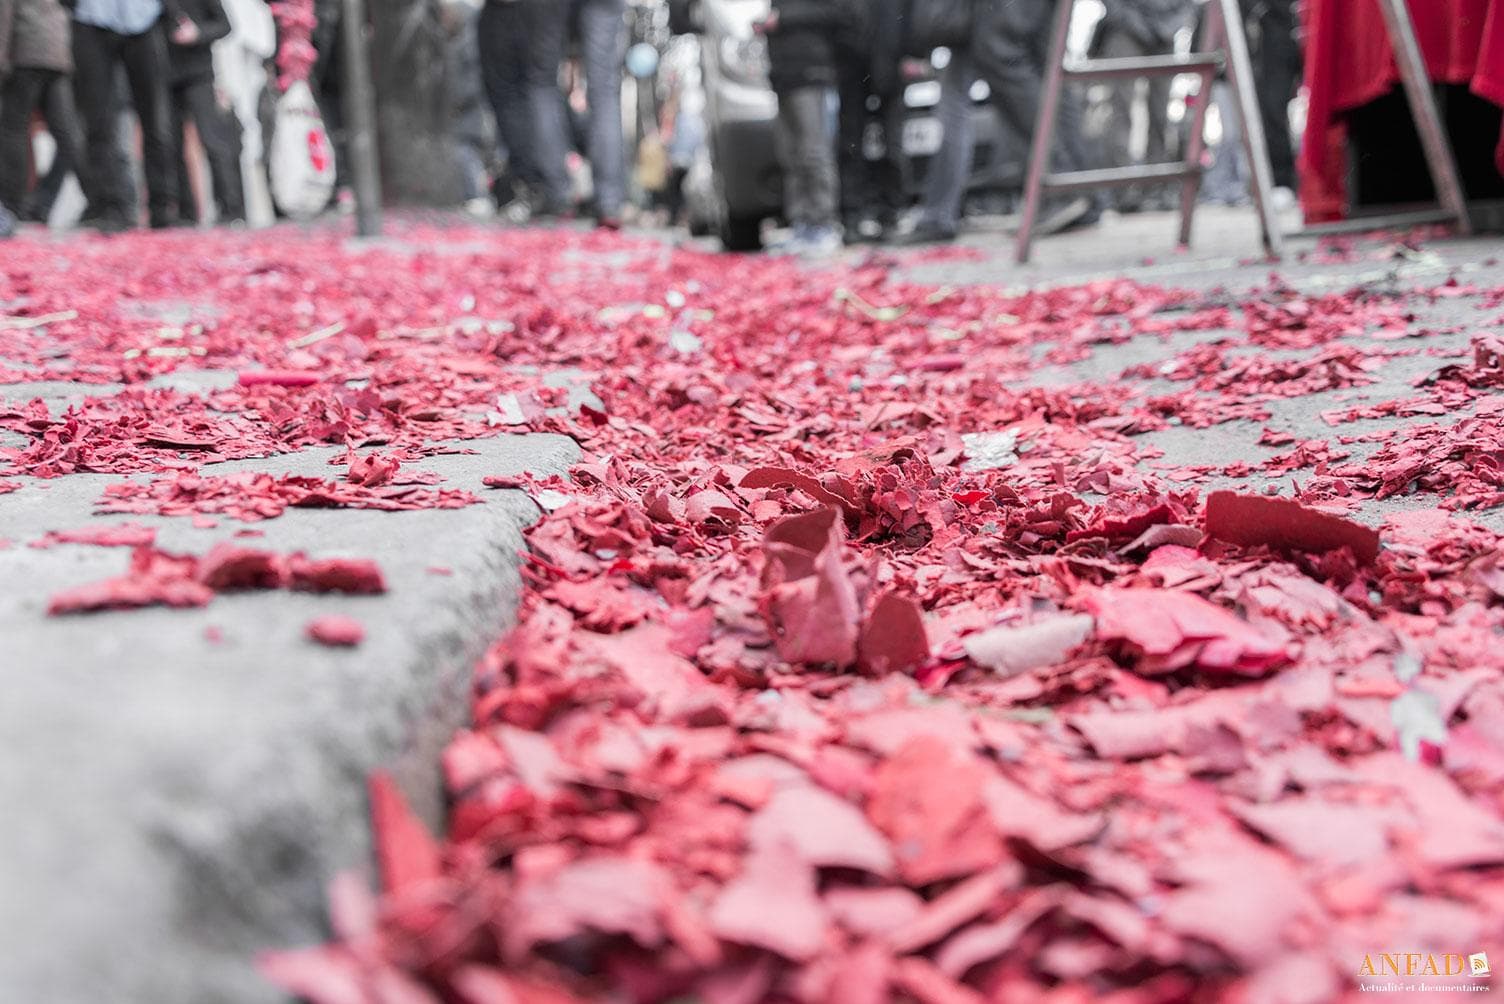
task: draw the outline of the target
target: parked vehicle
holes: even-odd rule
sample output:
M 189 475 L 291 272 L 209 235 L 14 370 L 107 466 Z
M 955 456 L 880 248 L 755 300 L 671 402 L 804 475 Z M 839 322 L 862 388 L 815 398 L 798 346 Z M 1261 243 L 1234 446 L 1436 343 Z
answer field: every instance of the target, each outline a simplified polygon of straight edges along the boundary
M 763 220 L 778 218 L 782 211 L 782 183 L 775 143 L 776 96 L 770 84 L 766 40 L 751 27 L 769 14 L 770 0 L 671 0 L 671 28 L 677 33 L 697 33 L 700 37 L 701 78 L 705 93 L 707 147 L 703 163 L 695 165 L 686 181 L 686 198 L 691 230 L 717 233 L 727 251 L 746 251 L 760 248 Z M 930 158 L 940 149 L 943 129 L 934 111 L 941 93 L 934 60 L 909 60 L 903 66 L 905 113 L 900 138 L 906 163 L 904 187 L 909 198 L 918 197 Z M 1009 134 L 986 101 L 986 84 L 973 87 L 977 139 L 970 195 L 1020 188 L 1027 144 Z M 873 134 L 865 151 L 868 157 L 882 157 L 880 132 Z M 948 54 L 939 49 L 936 54 L 941 65 Z

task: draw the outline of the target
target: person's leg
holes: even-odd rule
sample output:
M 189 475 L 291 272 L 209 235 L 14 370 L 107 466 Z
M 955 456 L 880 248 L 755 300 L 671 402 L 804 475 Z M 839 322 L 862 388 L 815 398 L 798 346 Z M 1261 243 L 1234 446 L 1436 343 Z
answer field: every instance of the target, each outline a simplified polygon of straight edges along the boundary
M 479 16 L 477 31 L 484 88 L 495 118 L 500 145 L 505 148 L 509 175 L 528 186 L 541 186 L 542 177 L 532 156 L 533 149 L 531 115 L 526 88 L 526 67 L 527 37 L 519 3 L 493 0 L 484 6 Z
M 781 168 L 784 214 L 789 225 L 801 236 L 810 225 L 813 214 L 811 210 L 808 179 L 803 170 L 804 162 L 800 145 L 802 134 L 799 119 L 800 112 L 799 103 L 801 94 L 808 89 L 779 92 L 775 139 Z
M 1247 200 L 1246 172 L 1241 163 L 1243 159 L 1241 144 L 1238 140 L 1240 129 L 1240 118 L 1236 103 L 1231 96 L 1231 91 L 1225 81 L 1213 80 L 1210 98 L 1218 112 L 1221 125 L 1221 138 L 1212 151 L 1212 162 L 1206 173 L 1202 187 L 1202 197 L 1205 201 L 1229 204 L 1239 204 Z
M 181 88 L 183 107 L 194 122 L 209 167 L 219 222 L 223 223 L 244 220 L 245 214 L 243 185 L 240 173 L 240 146 L 237 120 L 230 109 L 222 107 L 216 98 L 213 78 L 202 78 L 188 83 Z
M 1113 166 L 1125 166 L 1134 163 L 1131 150 L 1132 110 L 1138 86 L 1136 77 L 1107 82 L 1109 119 L 1103 132 L 1103 148 L 1108 163 Z M 1105 28 L 1100 43 L 1100 58 L 1120 58 L 1142 56 L 1142 46 L 1126 32 L 1113 27 Z
M 175 84 L 169 91 L 169 104 L 171 119 L 171 140 L 173 147 L 173 161 L 178 166 L 177 183 L 178 216 L 180 221 L 189 224 L 197 224 L 203 220 L 192 184 L 192 171 L 187 158 L 187 146 L 185 136 L 185 128 L 190 116 L 188 105 L 186 87 Z
M 974 50 L 982 77 L 988 81 L 994 103 L 1007 122 L 1032 141 L 1042 97 L 1053 4 L 1052 0 L 1011 0 L 988 8 Z M 1061 96 L 1056 116 L 1054 148 L 1050 152 L 1050 162 L 1054 171 L 1071 172 L 1083 170 L 1090 166 L 1082 130 L 1084 111 L 1080 90 L 1067 86 Z M 1040 236 L 1099 219 L 1105 200 L 1101 191 L 1061 200 L 1041 216 L 1034 229 Z
M 868 96 L 869 61 L 859 53 L 843 48 L 838 54 L 837 68 L 839 112 L 836 144 L 840 197 L 840 214 L 849 238 L 856 236 L 861 222 L 872 215 L 873 181 L 865 149 L 865 140 L 871 116 L 866 104 Z
M 1041 102 L 1053 4 L 1050 0 L 1011 0 L 989 7 L 974 50 L 980 76 L 988 82 L 994 103 L 1001 114 L 1022 135 L 1032 137 Z M 1082 107 L 1079 92 L 1067 85 L 1057 115 L 1055 149 L 1051 151 L 1051 161 L 1055 170 L 1070 171 L 1085 169 L 1088 161 L 1081 133 Z
M 602 220 L 618 219 L 626 197 L 626 173 L 621 101 L 621 82 L 625 53 L 626 31 L 624 0 L 585 0 L 580 12 L 581 45 L 589 109 L 588 151 L 594 183 L 596 208 Z
M 545 211 L 557 213 L 567 210 L 570 203 L 570 185 L 566 161 L 569 144 L 565 107 L 559 87 L 559 74 L 564 54 L 569 7 L 558 0 L 517 0 L 526 21 L 528 48 L 525 70 L 527 94 L 533 130 L 533 153 L 542 182 Z
M 75 67 L 75 91 L 83 120 L 87 160 L 97 188 L 85 215 L 118 224 L 127 223 L 129 175 L 120 173 L 116 149 L 118 141 L 116 82 L 117 36 L 105 30 L 75 22 L 72 26 L 72 44 Z
M 25 195 L 30 159 L 30 120 L 45 88 L 49 71 L 21 67 L 13 69 L 0 88 L 0 203 L 13 212 L 20 212 Z
M 797 185 L 791 199 L 786 198 L 792 223 L 808 231 L 824 231 L 834 228 L 837 212 L 837 173 L 833 138 L 827 128 L 828 90 L 822 87 L 800 87 L 780 97 L 780 119 L 784 127 L 787 146 L 787 164 Z
M 56 154 L 48 176 L 57 171 L 76 173 L 86 199 L 91 203 L 96 200 L 100 187 L 89 161 L 83 133 L 77 114 L 71 79 L 66 75 L 60 73 L 50 76 L 41 100 L 43 115 L 56 146 Z M 46 202 L 48 213 L 56 192 Z M 34 210 L 40 204 L 34 201 L 30 208 Z
M 179 141 L 175 143 L 172 133 L 174 119 L 169 91 L 170 76 L 165 34 L 160 23 L 142 34 L 124 37 L 121 50 L 134 105 L 141 127 L 143 154 L 151 226 L 158 227 L 173 225 L 177 219 L 178 184 L 180 173 Z
M 1294 35 L 1295 27 L 1293 13 L 1289 5 L 1272 4 L 1265 8 L 1259 24 L 1259 43 L 1254 55 L 1256 87 L 1275 186 L 1295 189 L 1297 182 L 1294 153 L 1289 118 L 1289 105 L 1297 90 L 1301 73 L 1301 53 Z
M 883 138 L 883 156 L 877 161 L 868 163 L 868 176 L 872 194 L 872 206 L 885 238 L 908 204 L 906 184 L 907 170 L 903 148 L 903 125 L 906 115 L 902 89 L 887 95 L 877 94 L 880 104 L 876 117 Z
M 50 132 L 58 143 L 56 155 L 46 174 L 38 179 L 25 201 L 21 214 L 23 219 L 43 223 L 47 221 L 69 173 L 77 173 L 88 204 L 97 205 L 99 191 L 88 179 L 90 175 L 87 146 L 84 140 L 70 77 L 60 74 L 43 95 L 41 107 Z
M 959 228 L 965 192 L 974 156 L 975 131 L 970 93 L 976 73 L 973 63 L 965 54 L 957 52 L 942 73 L 940 102 L 938 112 L 942 130 L 942 146 L 930 163 L 921 205 L 919 229 L 924 237 L 942 237 L 954 235 Z

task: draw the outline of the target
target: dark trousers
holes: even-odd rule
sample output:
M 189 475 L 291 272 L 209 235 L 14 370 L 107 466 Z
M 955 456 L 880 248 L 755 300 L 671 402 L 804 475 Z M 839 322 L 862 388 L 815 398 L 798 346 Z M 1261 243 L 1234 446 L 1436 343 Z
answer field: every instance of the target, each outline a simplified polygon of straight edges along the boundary
M 243 189 L 240 167 L 241 146 L 239 124 L 231 110 L 220 106 L 215 95 L 212 76 L 176 82 L 172 88 L 173 136 L 177 149 L 176 162 L 179 166 L 179 212 L 186 220 L 194 217 L 195 202 L 189 182 L 189 172 L 183 153 L 185 123 L 191 119 L 197 132 L 209 166 L 214 197 L 220 222 L 243 220 L 245 216 Z
M 30 122 L 34 112 L 41 110 L 56 144 L 55 170 L 65 173 L 70 170 L 77 172 L 86 195 L 92 197 L 93 189 L 85 163 L 82 131 L 77 119 L 70 78 L 57 71 L 20 67 L 13 70 L 0 91 L 0 203 L 17 212 L 24 212 L 31 145 Z
M 68 175 L 77 172 L 89 175 L 93 185 L 85 187 L 89 205 L 87 216 L 97 215 L 100 210 L 98 195 L 99 178 L 91 170 L 93 147 L 84 143 L 87 133 L 80 127 L 80 146 L 77 160 L 72 165 L 56 158 L 45 176 L 39 179 L 24 208 L 25 218 L 45 221 L 49 217 Z M 108 157 L 113 166 L 109 176 L 131 177 L 135 168 L 132 153 L 134 127 L 128 124 L 129 108 L 124 96 L 128 88 L 120 86 L 112 89 L 114 105 L 111 115 L 114 125 L 112 139 L 100 153 Z M 79 114 L 71 81 L 65 97 L 57 87 L 49 89 L 44 100 L 43 113 L 49 122 L 70 114 L 79 122 Z M 136 202 L 134 193 L 128 189 L 127 216 L 133 216 Z
M 903 197 L 903 171 L 900 163 L 902 136 L 902 95 L 877 95 L 872 88 L 871 57 L 864 53 L 842 50 L 837 58 L 839 113 L 837 144 L 841 215 L 849 229 L 864 219 L 874 219 L 885 225 L 893 223 L 902 207 Z M 881 135 L 882 155 L 876 159 L 868 159 L 865 139 L 873 129 Z
M 73 49 L 76 68 L 75 84 L 80 110 L 84 119 L 90 169 L 99 193 L 93 207 L 99 217 L 128 219 L 132 178 L 119 174 L 113 151 L 117 135 L 113 95 L 116 65 L 123 65 L 134 107 L 141 124 L 144 163 L 151 225 L 166 226 L 176 222 L 178 191 L 177 145 L 173 142 L 166 40 L 160 23 L 139 35 L 125 35 L 77 22 L 73 23 Z
M 1258 4 L 1247 24 L 1257 94 L 1272 167 L 1273 183 L 1276 187 L 1296 188 L 1297 176 L 1289 116 L 1289 105 L 1299 86 L 1303 70 L 1301 50 L 1295 36 L 1297 20 L 1293 5 L 1289 0 L 1277 0 L 1269 3 Z
M 838 198 L 838 179 L 835 152 L 827 123 L 829 88 L 817 86 L 806 86 L 778 92 L 777 140 L 782 171 L 785 215 L 796 230 L 832 227 L 836 222 Z
M 497 122 L 499 137 L 507 152 L 510 174 L 544 196 L 553 209 L 566 203 L 570 192 L 566 166 L 568 127 L 558 76 L 564 54 L 569 7 L 560 0 L 519 0 L 510 3 L 493 0 L 482 9 L 477 26 L 483 82 Z
M 1006 121 L 1021 135 L 1032 137 L 1041 102 L 1054 0 L 979 0 L 977 28 L 973 49 L 978 75 L 989 84 L 992 102 Z M 1054 148 L 1050 153 L 1055 171 L 1081 171 L 1090 166 L 1082 130 L 1083 107 L 1080 94 L 1075 88 L 1067 87 L 1058 108 Z

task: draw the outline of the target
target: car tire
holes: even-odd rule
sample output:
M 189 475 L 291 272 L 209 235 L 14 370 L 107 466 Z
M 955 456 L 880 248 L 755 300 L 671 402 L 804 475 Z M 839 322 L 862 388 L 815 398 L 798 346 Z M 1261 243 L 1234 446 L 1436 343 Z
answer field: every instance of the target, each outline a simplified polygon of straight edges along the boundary
M 762 249 L 762 218 L 758 216 L 735 216 L 727 215 L 721 223 L 720 238 L 724 249 L 729 252 L 756 252 Z

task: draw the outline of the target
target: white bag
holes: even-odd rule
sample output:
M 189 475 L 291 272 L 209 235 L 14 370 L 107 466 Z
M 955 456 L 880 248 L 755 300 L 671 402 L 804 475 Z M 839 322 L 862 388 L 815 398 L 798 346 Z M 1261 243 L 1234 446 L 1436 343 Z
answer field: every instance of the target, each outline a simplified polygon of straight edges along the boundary
M 307 82 L 297 81 L 280 97 L 276 105 L 272 143 L 269 160 L 270 180 L 273 199 L 282 212 L 296 220 L 312 219 L 327 207 L 334 189 L 336 175 L 334 150 Z

